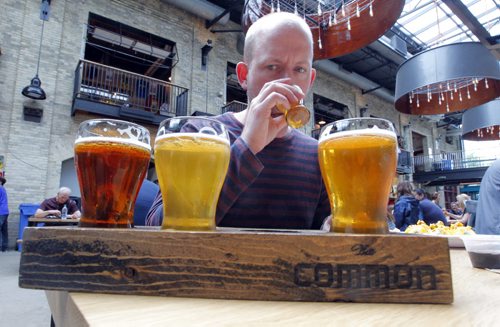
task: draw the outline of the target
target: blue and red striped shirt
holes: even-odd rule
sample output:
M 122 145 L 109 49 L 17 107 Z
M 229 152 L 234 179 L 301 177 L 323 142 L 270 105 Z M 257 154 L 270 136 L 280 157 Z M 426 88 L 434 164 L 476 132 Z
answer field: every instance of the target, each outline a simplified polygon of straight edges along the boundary
M 291 130 L 285 137 L 275 139 L 255 156 L 240 137 L 243 126 L 230 112 L 214 118 L 226 125 L 229 131 L 231 146 L 231 156 L 228 172 L 218 202 L 216 217 L 217 226 L 226 227 L 290 229 L 320 229 L 324 219 L 330 214 L 330 206 L 326 190 L 323 183 L 318 161 L 318 144 L 316 140 L 296 130 Z M 161 194 L 159 192 L 150 210 L 146 221 L 146 225 L 161 225 L 163 211 Z

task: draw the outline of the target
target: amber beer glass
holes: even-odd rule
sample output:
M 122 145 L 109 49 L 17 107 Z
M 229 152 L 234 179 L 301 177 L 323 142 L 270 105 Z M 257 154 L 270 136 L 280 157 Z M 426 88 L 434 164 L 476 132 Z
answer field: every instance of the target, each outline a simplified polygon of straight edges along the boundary
M 151 151 L 149 130 L 139 125 L 125 121 L 106 119 L 96 119 L 82 122 L 79 128 L 74 148 L 75 154 L 75 165 L 81 192 L 82 217 L 79 224 L 83 227 L 111 227 L 128 228 L 133 225 L 134 205 L 141 185 L 146 175 L 149 164 Z
M 215 120 L 202 117 L 176 117 L 162 121 L 155 141 L 154 152 L 156 170 L 163 199 L 163 229 L 188 230 L 214 230 L 216 206 L 229 164 L 230 154 L 229 138 L 225 125 Z
M 321 171 L 327 190 L 332 208 L 332 218 L 331 231 L 346 233 L 373 233 L 380 234 L 388 232 L 387 219 L 387 209 L 388 197 L 396 169 L 397 159 L 397 141 L 395 131 L 392 123 L 384 119 L 372 118 L 355 118 L 340 120 L 327 125 L 323 128 L 319 141 L 319 158 Z

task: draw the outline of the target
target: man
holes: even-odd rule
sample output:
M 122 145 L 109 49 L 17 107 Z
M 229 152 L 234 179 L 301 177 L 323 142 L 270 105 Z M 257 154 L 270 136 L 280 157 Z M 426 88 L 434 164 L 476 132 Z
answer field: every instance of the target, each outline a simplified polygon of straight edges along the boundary
M 42 218 L 48 216 L 52 216 L 61 217 L 61 212 L 65 205 L 68 211 L 67 219 L 76 219 L 80 218 L 81 214 L 75 202 L 70 199 L 71 190 L 66 187 L 61 187 L 56 196 L 57 197 L 46 199 L 41 203 L 40 208 L 37 209 L 34 216 L 37 218 Z
M 425 193 L 422 189 L 415 189 L 415 197 L 419 202 L 419 207 L 420 211 L 419 215 L 419 219 L 424 221 L 428 225 L 442 221 L 445 225 L 449 224 L 441 208 L 432 201 L 426 198 Z
M 8 199 L 6 191 L 3 185 L 6 183 L 6 179 L 2 176 L 0 179 L 0 218 L 1 240 L 1 251 L 3 252 L 7 251 L 8 247 L 8 220 L 9 212 L 8 203 Z
M 283 115 L 279 115 L 276 106 L 281 105 L 288 109 L 302 100 L 311 87 L 317 72 L 312 68 L 313 50 L 313 41 L 311 32 L 307 24 L 299 17 L 290 13 L 274 13 L 262 17 L 251 26 L 246 34 L 243 62 L 238 63 L 236 69 L 237 75 L 242 88 L 246 90 L 248 99 L 248 108 L 238 113 L 227 113 L 215 118 L 228 126 L 231 140 L 231 158 L 227 176 L 218 202 L 216 218 L 217 225 L 227 227 L 310 229 L 319 229 L 323 221 L 330 213 L 330 206 L 319 168 L 316 140 L 288 126 Z M 146 224 L 151 225 L 160 224 L 162 212 L 161 198 L 159 194 L 148 215 Z
M 500 159 L 497 159 L 486 171 L 481 181 L 478 204 L 476 213 L 475 226 L 475 231 L 479 234 L 487 234 L 500 235 Z

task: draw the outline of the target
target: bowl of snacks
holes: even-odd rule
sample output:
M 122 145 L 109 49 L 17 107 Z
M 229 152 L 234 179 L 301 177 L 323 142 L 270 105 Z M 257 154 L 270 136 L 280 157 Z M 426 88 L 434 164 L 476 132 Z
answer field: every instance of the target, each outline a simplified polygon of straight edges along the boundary
M 416 224 L 408 226 L 404 233 L 409 234 L 429 235 L 443 237 L 447 238 L 450 247 L 464 247 L 463 239 L 476 235 L 473 229 L 469 226 L 465 226 L 460 222 L 453 223 L 448 226 L 444 225 L 444 223 L 440 221 L 429 225 L 420 219 Z M 468 237 L 461 237 L 466 236 Z
M 500 235 L 474 235 L 474 236 L 463 238 L 464 243 L 473 267 L 480 268 L 500 269 Z

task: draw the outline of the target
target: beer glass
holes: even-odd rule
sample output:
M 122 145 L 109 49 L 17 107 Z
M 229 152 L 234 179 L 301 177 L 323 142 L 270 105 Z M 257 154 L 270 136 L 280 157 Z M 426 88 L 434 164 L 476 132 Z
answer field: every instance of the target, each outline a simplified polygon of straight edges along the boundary
M 281 114 L 285 115 L 285 118 L 288 125 L 293 128 L 298 128 L 302 127 L 309 122 L 310 118 L 310 112 L 308 108 L 304 106 L 301 101 L 301 103 L 297 104 L 293 106 L 287 110 L 283 105 L 277 105 L 276 107 Z
M 162 122 L 158 131 L 154 147 L 155 165 L 163 200 L 163 229 L 188 230 L 214 230 L 216 208 L 221 189 L 227 172 L 230 156 L 230 144 L 226 127 L 221 123 L 213 119 L 201 117 L 175 117 Z
M 332 210 L 332 218 L 331 231 L 346 233 L 387 233 L 387 206 L 389 193 L 396 170 L 397 158 L 397 140 L 394 128 L 389 120 L 375 118 L 354 118 L 336 121 L 325 126 L 321 133 L 319 141 L 319 159 L 321 171 L 329 197 Z
M 95 119 L 85 121 L 80 124 L 74 147 L 75 155 L 75 166 L 81 193 L 82 216 L 78 225 L 85 227 L 107 227 L 130 228 L 133 224 L 134 206 L 139 190 L 146 175 L 149 164 L 151 151 L 149 131 L 144 127 L 130 122 L 108 119 Z

